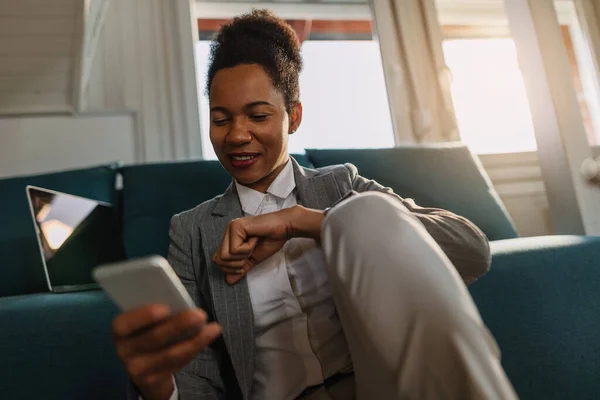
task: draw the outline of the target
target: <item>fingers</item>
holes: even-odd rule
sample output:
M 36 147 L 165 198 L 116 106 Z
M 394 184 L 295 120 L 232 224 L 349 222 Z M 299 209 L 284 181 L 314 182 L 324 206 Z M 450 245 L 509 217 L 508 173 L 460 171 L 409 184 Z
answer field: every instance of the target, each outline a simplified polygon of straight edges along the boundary
M 246 231 L 247 226 L 251 220 L 250 218 L 242 218 L 231 221 L 228 226 L 225 233 L 220 247 L 219 254 L 223 261 L 238 261 L 246 259 L 250 255 L 258 240 L 258 235 L 252 235 L 255 237 L 249 237 Z
M 237 259 L 245 259 L 249 256 L 256 245 L 258 241 L 258 236 L 248 237 L 247 233 L 243 224 L 239 223 L 232 223 L 229 236 L 228 235 L 229 241 L 229 251 L 232 257 L 237 257 Z
M 126 365 L 128 372 L 135 381 L 140 380 L 147 382 L 148 379 L 160 379 L 161 376 L 177 372 L 192 360 L 198 352 L 200 352 L 221 335 L 221 329 L 219 325 L 212 323 L 206 325 L 199 333 L 188 339 L 168 347 L 159 352 L 151 353 L 144 353 L 130 359 Z
M 223 261 L 219 255 L 215 254 L 213 257 L 213 262 L 219 266 L 224 272 L 230 274 L 234 274 L 243 273 L 243 267 L 245 263 L 245 260 L 233 261 Z
M 223 240 L 222 240 L 219 248 L 217 251 L 218 258 L 224 261 L 230 261 L 228 260 L 229 248 L 229 240 L 230 230 L 231 224 L 229 224 L 226 229 L 224 235 Z
M 112 326 L 113 335 L 118 338 L 127 337 L 161 321 L 168 317 L 170 313 L 169 307 L 162 305 L 149 305 L 126 312 L 114 319 Z
M 221 334 L 221 329 L 216 323 L 206 324 L 207 314 L 200 309 L 190 310 L 169 318 L 169 310 L 166 306 L 152 305 L 127 312 L 116 318 L 113 323 L 113 333 L 117 353 L 124 364 L 128 373 L 136 384 L 149 388 L 165 387 L 166 383 L 171 383 L 171 376 L 191 361 L 196 354 L 204 349 Z
M 219 248 L 213 256 L 213 262 L 221 267 L 222 270 L 227 274 L 239 275 L 245 273 L 244 268 L 247 264 L 247 260 L 253 250 L 258 242 L 258 237 L 247 238 L 243 232 L 243 219 L 239 219 L 231 222 L 226 229 L 224 236 Z
M 228 226 L 225 231 L 224 236 L 221 242 L 219 247 L 213 256 L 213 260 L 216 264 L 221 265 L 228 266 L 233 268 L 240 267 L 234 262 L 239 261 L 243 261 L 246 257 L 231 254 L 229 246 L 230 241 L 231 229 L 232 222 Z M 231 265 L 228 263 L 232 263 Z
M 236 283 L 243 278 L 244 274 L 245 273 L 241 273 L 239 274 L 227 274 L 225 280 L 226 278 L 226 282 L 230 285 L 232 285 Z
M 207 316 L 203 310 L 198 309 L 194 309 L 183 312 L 156 325 L 150 329 L 138 335 L 133 336 L 123 340 L 119 350 L 121 358 L 127 358 L 136 354 L 157 351 L 166 347 L 175 341 L 191 337 L 198 333 L 202 328 L 206 322 Z

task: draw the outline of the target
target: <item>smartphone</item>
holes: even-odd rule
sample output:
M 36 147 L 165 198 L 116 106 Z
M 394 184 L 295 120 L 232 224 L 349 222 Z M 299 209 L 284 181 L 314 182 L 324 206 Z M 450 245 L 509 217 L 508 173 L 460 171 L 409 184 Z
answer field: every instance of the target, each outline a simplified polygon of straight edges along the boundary
M 161 304 L 169 307 L 173 315 L 192 308 L 197 308 L 191 297 L 167 261 L 162 256 L 153 256 L 109 264 L 97 267 L 93 272 L 94 279 L 120 308 L 125 311 L 152 304 Z

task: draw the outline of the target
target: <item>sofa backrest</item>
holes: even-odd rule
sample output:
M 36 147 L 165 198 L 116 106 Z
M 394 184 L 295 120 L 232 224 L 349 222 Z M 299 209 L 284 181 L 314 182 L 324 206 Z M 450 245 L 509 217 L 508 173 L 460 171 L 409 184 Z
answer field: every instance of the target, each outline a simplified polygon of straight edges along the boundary
M 26 194 L 26 185 L 32 185 L 112 203 L 116 200 L 115 181 L 118 165 L 111 164 L 92 168 L 78 169 L 39 175 L 26 176 L 0 180 L 0 248 L 1 262 L 0 297 L 14 295 L 47 291 L 44 271 L 32 221 Z
M 168 235 L 170 220 L 173 215 L 192 208 L 203 202 L 223 193 L 231 183 L 231 178 L 218 161 L 205 161 L 201 160 L 128 166 L 122 169 L 124 187 L 122 204 L 123 238 L 127 257 L 132 258 L 155 254 L 167 256 L 169 242 Z M 292 155 L 301 165 L 310 166 L 306 155 Z
M 312 164 L 316 167 L 347 163 L 354 164 L 361 175 L 391 188 L 400 196 L 415 199 L 418 205 L 446 209 L 467 218 L 477 225 L 491 240 L 507 239 L 517 237 L 517 232 L 506 210 L 480 163 L 464 145 L 444 144 L 445 145 L 407 146 L 387 149 L 307 150 L 307 154 Z

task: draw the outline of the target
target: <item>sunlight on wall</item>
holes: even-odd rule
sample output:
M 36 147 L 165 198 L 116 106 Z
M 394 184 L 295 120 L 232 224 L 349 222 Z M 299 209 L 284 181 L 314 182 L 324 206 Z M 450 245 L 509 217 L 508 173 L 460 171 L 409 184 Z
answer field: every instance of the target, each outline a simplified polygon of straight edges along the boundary
M 536 145 L 532 121 L 523 79 L 518 65 L 515 45 L 512 39 L 457 39 L 444 41 L 443 45 L 445 58 L 452 75 L 452 95 L 458 122 L 461 140 L 470 146 L 473 152 L 480 154 L 536 151 Z

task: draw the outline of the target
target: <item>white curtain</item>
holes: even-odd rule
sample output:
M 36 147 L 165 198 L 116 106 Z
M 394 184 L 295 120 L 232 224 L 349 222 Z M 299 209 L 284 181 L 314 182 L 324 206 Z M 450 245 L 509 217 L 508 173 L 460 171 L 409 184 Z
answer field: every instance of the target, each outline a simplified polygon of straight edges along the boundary
M 449 72 L 445 64 L 442 48 L 442 37 L 437 15 L 435 0 L 371 0 L 387 83 L 389 99 L 397 143 L 414 142 L 418 143 L 455 141 L 459 139 L 457 124 L 450 91 L 450 79 Z
M 190 0 L 113 0 L 108 7 L 104 28 L 99 39 L 99 47 L 91 69 L 90 83 L 86 93 L 86 111 L 131 111 L 135 114 L 136 137 L 136 162 L 152 162 L 194 158 L 202 157 L 199 108 L 194 55 L 194 45 L 198 38 L 196 18 Z

